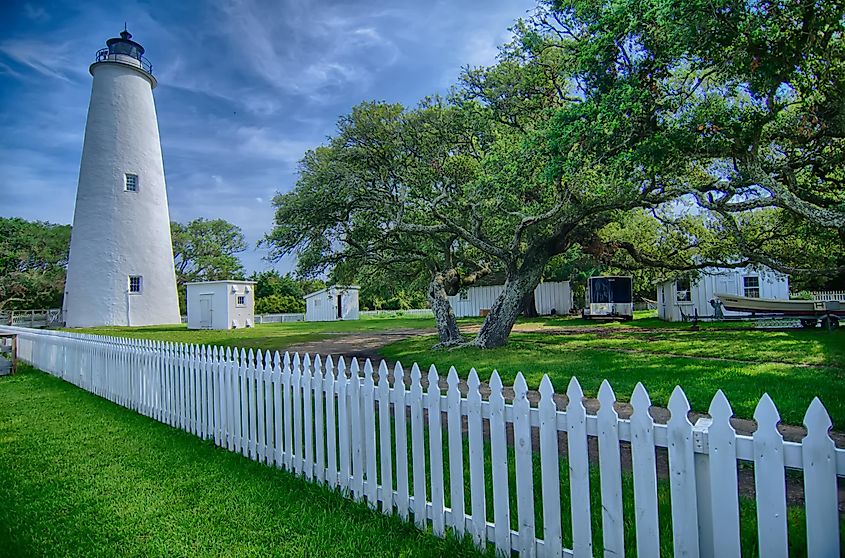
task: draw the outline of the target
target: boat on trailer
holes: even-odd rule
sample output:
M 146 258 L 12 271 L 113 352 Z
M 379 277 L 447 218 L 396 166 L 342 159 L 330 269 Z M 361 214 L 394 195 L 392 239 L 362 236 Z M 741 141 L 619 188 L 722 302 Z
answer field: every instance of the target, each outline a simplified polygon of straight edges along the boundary
M 746 312 L 763 317 L 793 317 L 799 319 L 804 327 L 814 327 L 819 319 L 824 327 L 837 328 L 841 318 L 845 318 L 845 305 L 837 301 L 797 300 L 767 299 L 741 296 L 732 294 L 716 293 L 716 297 L 720 300 L 726 310 L 738 312 Z

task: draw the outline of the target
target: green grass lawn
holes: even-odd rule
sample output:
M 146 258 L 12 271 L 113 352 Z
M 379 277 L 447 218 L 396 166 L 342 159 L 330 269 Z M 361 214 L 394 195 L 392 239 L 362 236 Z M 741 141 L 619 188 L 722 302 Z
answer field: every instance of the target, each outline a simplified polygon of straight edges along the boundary
M 0 556 L 17 556 L 473 556 L 477 553 L 468 541 L 440 540 L 400 521 L 343 498 L 339 493 L 308 483 L 285 472 L 264 466 L 113 404 L 48 375 L 24 366 L 20 375 L 0 379 Z
M 263 324 L 251 328 L 227 330 L 188 330 L 186 324 L 158 326 L 134 327 L 120 327 L 116 326 L 68 330 L 84 333 L 187 343 L 193 343 L 267 350 L 283 350 L 287 347 L 297 344 L 325 339 L 334 334 L 355 332 L 382 331 L 401 329 L 434 329 L 434 318 L 409 316 L 390 318 L 371 318 L 349 321 L 321 322 L 298 322 Z
M 680 327 L 645 318 L 626 323 L 597 324 L 573 319 L 545 320 L 545 327 L 585 327 L 585 332 L 514 332 L 507 347 L 492 350 L 462 349 L 430 351 L 435 338 L 421 336 L 397 342 L 382 348 L 381 353 L 387 358 L 408 364 L 416 362 L 425 367 L 433 363 L 445 373 L 453 365 L 464 378 L 474 366 L 484 379 L 497 368 L 506 384 L 512 383 L 517 373 L 522 371 L 531 387 L 537 388 L 543 374 L 549 374 L 557 391 L 564 392 L 572 375 L 578 377 L 587 396 L 596 397 L 602 379 L 610 380 L 619 400 L 627 401 L 637 382 L 642 382 L 648 390 L 654 404 L 665 406 L 675 385 L 682 385 L 694 410 L 705 412 L 716 390 L 721 388 L 727 395 L 737 416 L 750 419 L 760 396 L 766 392 L 774 399 L 785 422 L 799 425 L 813 396 L 821 397 L 837 428 L 845 427 L 845 329 L 829 332 L 822 330 L 748 330 L 748 324 L 705 324 L 696 332 Z

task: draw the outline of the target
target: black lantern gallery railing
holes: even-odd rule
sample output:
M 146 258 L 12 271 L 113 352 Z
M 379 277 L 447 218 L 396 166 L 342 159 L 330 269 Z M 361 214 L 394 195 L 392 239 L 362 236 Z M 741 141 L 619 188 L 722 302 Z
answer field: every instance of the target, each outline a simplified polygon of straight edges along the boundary
M 115 52 L 115 48 L 103 48 L 96 52 L 96 62 L 111 61 L 121 61 L 121 57 L 128 57 L 138 60 L 142 69 L 151 74 L 152 74 L 152 65 L 149 60 L 142 56 L 143 55 L 120 52 Z

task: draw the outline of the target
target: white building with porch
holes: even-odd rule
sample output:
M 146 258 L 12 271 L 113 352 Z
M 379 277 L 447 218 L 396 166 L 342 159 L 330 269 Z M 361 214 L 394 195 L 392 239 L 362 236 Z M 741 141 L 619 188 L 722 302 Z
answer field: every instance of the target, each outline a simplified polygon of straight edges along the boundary
M 254 325 L 254 281 L 225 280 L 196 282 L 186 284 L 187 292 L 187 321 L 188 329 L 210 329 L 223 330 L 250 327 Z
M 763 266 L 738 268 L 705 268 L 696 279 L 676 279 L 657 282 L 658 317 L 667 321 L 684 321 L 692 319 L 696 314 L 701 318 L 710 318 L 719 317 L 719 312 L 726 317 L 743 315 L 742 313 L 727 311 L 720 308 L 716 294 L 730 294 L 756 298 L 777 299 L 789 299 L 789 283 L 788 276 Z
M 306 308 L 305 321 L 324 321 L 355 320 L 359 319 L 359 287 L 351 285 L 343 286 L 335 285 L 305 295 Z

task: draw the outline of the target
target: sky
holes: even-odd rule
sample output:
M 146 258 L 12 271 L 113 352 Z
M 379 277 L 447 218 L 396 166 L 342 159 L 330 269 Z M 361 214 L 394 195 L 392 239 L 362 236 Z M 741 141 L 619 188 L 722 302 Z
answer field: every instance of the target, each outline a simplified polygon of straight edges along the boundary
M 249 0 L 95 2 L 87 0 L 44 2 L 0 1 L 0 216 L 71 224 L 92 77 L 87 70 L 97 51 L 126 24 L 134 39 L 144 46 L 159 85 L 154 91 L 161 137 L 171 220 L 186 222 L 195 218 L 223 218 L 241 227 L 251 248 L 240 256 L 248 272 L 275 267 L 284 272 L 294 267 L 292 259 L 273 265 L 262 259 L 266 253 L 255 244 L 273 226 L 272 196 L 295 187 L 297 166 L 305 151 L 324 143 L 336 128 L 337 119 L 363 100 L 396 102 L 411 106 L 427 95 L 447 92 L 464 67 L 493 64 L 498 46 L 510 38 L 509 26 L 535 8 L 535 0 L 461 0 L 420 2 L 371 0 L 333 1 L 282 0 L 261 2 Z

